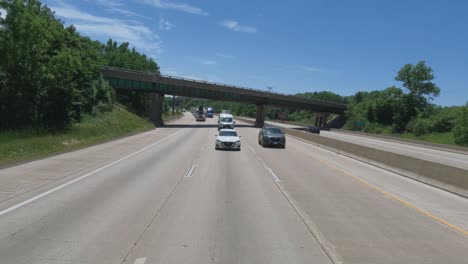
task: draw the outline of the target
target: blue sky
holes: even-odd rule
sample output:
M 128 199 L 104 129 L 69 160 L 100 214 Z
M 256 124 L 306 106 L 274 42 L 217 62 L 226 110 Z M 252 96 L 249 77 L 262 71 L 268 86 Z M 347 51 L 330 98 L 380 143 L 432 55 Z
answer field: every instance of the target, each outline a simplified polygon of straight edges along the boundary
M 468 1 L 393 0 L 389 1 L 367 0 L 298 0 L 284 1 L 260 0 L 238 1 L 216 0 L 84 0 L 80 1 L 64 0 L 47 0 L 43 2 L 56 11 L 56 16 L 68 24 L 74 24 L 82 34 L 105 42 L 109 38 L 119 41 L 127 41 L 141 51 L 156 59 L 160 66 L 162 73 L 263 89 L 270 85 L 275 92 L 294 93 L 327 90 L 344 95 L 349 95 L 361 90 L 380 90 L 393 85 L 402 86 L 393 79 L 400 68 L 407 63 L 416 63 L 422 59 L 435 70 L 435 82 L 441 89 L 441 96 L 434 101 L 443 105 L 460 105 L 468 102 L 468 15 Z

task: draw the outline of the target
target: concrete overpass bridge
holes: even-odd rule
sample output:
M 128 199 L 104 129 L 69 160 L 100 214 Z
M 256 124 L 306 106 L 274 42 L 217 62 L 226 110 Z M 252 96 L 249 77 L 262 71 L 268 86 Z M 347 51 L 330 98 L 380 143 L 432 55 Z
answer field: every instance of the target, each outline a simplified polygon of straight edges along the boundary
M 151 73 L 117 68 L 107 67 L 102 70 L 103 77 L 108 80 L 111 86 L 115 89 L 121 89 L 151 93 L 152 102 L 151 107 L 151 120 L 156 123 L 162 123 L 162 111 L 164 94 L 188 97 L 255 104 L 257 107 L 255 125 L 260 127 L 264 125 L 265 117 L 265 106 L 268 105 L 313 111 L 316 113 L 316 124 L 322 127 L 326 124 L 327 118 L 330 113 L 342 115 L 346 109 L 346 105 L 333 102 L 307 99 L 285 94 L 275 93 L 236 86 L 203 81 L 170 76 L 160 75 Z

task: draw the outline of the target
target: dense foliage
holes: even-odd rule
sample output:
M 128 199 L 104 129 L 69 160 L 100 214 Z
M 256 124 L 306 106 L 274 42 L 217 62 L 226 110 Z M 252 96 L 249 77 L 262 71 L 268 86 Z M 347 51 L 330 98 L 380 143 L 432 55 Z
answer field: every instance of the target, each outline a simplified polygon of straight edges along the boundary
M 111 110 L 115 92 L 102 77 L 99 70 L 104 66 L 112 66 L 159 73 L 159 67 L 155 61 L 129 48 L 129 43 L 118 44 L 110 39 L 106 45 L 80 35 L 73 26 L 66 27 L 56 18 L 51 10 L 36 0 L 0 0 L 0 8 L 7 10 L 6 18 L 0 18 L 0 130 L 15 129 L 27 127 L 40 128 L 51 130 L 63 129 L 80 120 L 84 114 L 94 115 Z M 145 116 L 149 114 L 149 98 L 147 94 L 119 91 L 116 99 L 138 114 Z
M 103 49 L 106 61 L 106 65 L 109 66 L 137 70 L 146 71 L 158 74 L 160 73 L 158 64 L 153 59 L 149 58 L 145 55 L 138 52 L 134 48 L 130 49 L 129 47 L 129 43 L 123 43 L 119 45 L 116 41 L 109 40 Z M 126 106 L 140 116 L 149 116 L 150 108 L 150 99 L 149 94 L 139 92 L 118 90 L 116 93 L 118 101 Z
M 105 63 L 101 50 L 101 44 L 79 35 L 73 26 L 65 28 L 61 22 L 55 19 L 51 10 L 35 0 L 26 1 L 15 0 L 0 2 L 0 6 L 7 11 L 8 15 L 0 22 L 0 130 L 30 126 L 51 129 L 63 128 L 75 121 L 79 121 L 83 113 L 92 113 L 109 110 L 112 106 L 112 90 L 108 84 L 100 75 L 99 70 Z
M 468 104 L 461 109 L 460 108 L 460 112 L 456 120 L 456 123 L 453 131 L 455 139 L 455 143 L 461 145 L 468 146 Z
M 433 70 L 422 61 L 414 66 L 410 64 L 405 65 L 398 73 L 395 79 L 402 82 L 404 87 L 409 91 L 407 93 L 398 87 L 393 86 L 382 91 L 360 92 L 351 97 L 347 112 L 348 121 L 346 126 L 348 129 L 379 133 L 386 132 L 413 132 L 422 133 L 421 127 L 428 125 L 428 120 L 418 120 L 427 116 L 433 116 L 429 112 L 435 113 L 440 110 L 430 103 L 433 97 L 439 95 L 440 89 L 431 81 L 434 79 Z

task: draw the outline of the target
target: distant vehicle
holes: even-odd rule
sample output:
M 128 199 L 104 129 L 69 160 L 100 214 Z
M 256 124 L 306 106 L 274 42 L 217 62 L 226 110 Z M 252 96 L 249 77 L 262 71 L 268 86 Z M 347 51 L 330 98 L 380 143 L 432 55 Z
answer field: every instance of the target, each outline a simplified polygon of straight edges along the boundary
M 214 116 L 214 108 L 212 107 L 208 107 L 206 113 L 206 117 L 211 118 L 215 117 Z
M 231 114 L 231 111 L 229 110 L 223 110 L 222 109 L 221 114 Z
M 205 120 L 206 122 L 206 118 L 205 115 L 203 111 L 199 111 L 196 115 L 195 117 L 197 122 L 200 121 L 204 122 Z
M 216 137 L 215 149 L 217 150 L 222 149 L 227 149 L 240 151 L 241 149 L 241 143 L 240 138 L 237 133 L 234 129 L 221 129 Z
M 286 139 L 284 134 L 279 127 L 264 127 L 260 130 L 258 138 L 258 143 L 264 147 L 267 146 L 278 146 L 282 148 L 286 148 Z
M 320 132 L 320 128 L 316 126 L 308 126 L 305 130 L 306 132 L 318 134 L 319 136 Z
M 227 114 L 223 113 L 219 115 L 218 126 L 218 130 L 225 128 L 228 128 L 232 129 L 234 128 L 235 122 L 232 115 L 231 114 Z

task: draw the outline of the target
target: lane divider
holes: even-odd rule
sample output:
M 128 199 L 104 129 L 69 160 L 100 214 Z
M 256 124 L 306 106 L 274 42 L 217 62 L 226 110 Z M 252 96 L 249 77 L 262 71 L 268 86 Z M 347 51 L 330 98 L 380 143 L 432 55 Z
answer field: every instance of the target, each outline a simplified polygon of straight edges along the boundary
M 194 172 L 197 167 L 196 163 L 195 165 L 194 163 L 193 166 L 192 164 L 186 172 L 184 176 L 185 177 L 192 177 Z
M 306 212 L 302 211 L 298 204 L 292 197 L 283 187 L 280 183 L 279 177 L 276 176 L 273 172 L 259 156 L 248 142 L 244 142 L 252 152 L 254 156 L 260 164 L 268 173 L 271 177 L 274 183 L 280 192 L 290 205 L 296 214 L 303 223 L 310 233 L 315 239 L 325 254 L 330 260 L 334 264 L 344 264 L 343 257 L 339 254 L 335 248 L 325 237 L 320 230 L 316 225 L 310 218 Z
M 280 182 L 280 180 L 278 176 L 269 168 L 266 169 L 267 171 L 275 182 Z
M 298 149 L 298 151 L 302 152 L 308 157 L 312 159 L 316 160 L 326 165 L 336 171 L 344 175 L 352 178 L 363 185 L 380 193 L 402 204 L 419 212 L 435 221 L 440 223 L 468 237 L 468 231 L 455 225 L 450 223 L 447 221 L 424 210 L 402 199 L 397 196 L 390 193 L 364 180 L 345 171 L 326 161 L 312 156 L 308 153 L 304 151 Z
M 140 153 L 173 137 L 187 130 L 180 130 L 170 135 L 143 148 L 111 163 L 97 169 L 63 184 L 56 187 L 33 197 L 26 200 L 1 211 L 0 212 L 0 217 L 8 213 L 24 206 L 42 198 L 57 191 L 91 176 L 97 173 L 114 165 L 132 157 Z
M 268 167 L 264 161 L 260 158 L 252 147 L 246 142 L 245 142 L 249 149 L 253 152 L 254 156 L 257 160 L 259 163 L 270 176 L 273 181 L 276 182 L 280 182 L 280 178 Z

